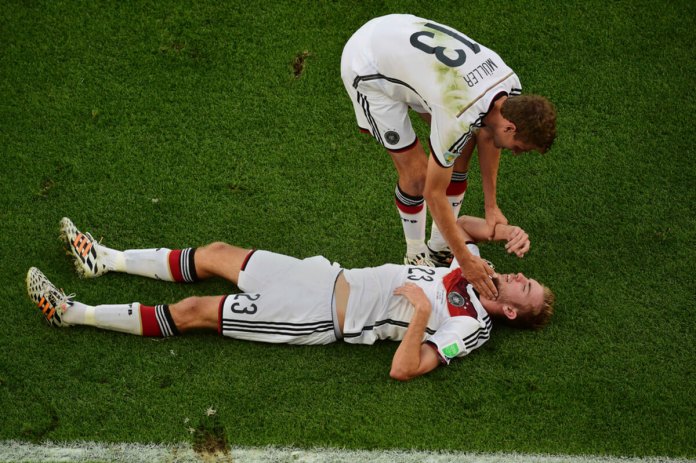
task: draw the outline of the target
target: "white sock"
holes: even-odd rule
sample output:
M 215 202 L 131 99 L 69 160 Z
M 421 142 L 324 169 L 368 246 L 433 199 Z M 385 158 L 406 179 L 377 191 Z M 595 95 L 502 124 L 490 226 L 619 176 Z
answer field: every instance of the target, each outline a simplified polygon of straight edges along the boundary
M 75 300 L 63 315 L 63 319 L 67 324 L 92 326 L 102 329 L 143 336 L 165 337 L 180 334 L 173 320 L 168 305 L 146 306 L 136 302 L 129 304 L 109 304 L 94 306 L 87 305 Z
M 431 235 L 427 245 L 434 251 L 441 251 L 449 248 L 448 244 L 445 239 L 434 220 L 431 227 Z M 458 218 L 461 207 L 464 194 L 456 196 L 449 196 L 447 197 L 451 205 L 455 220 Z
M 414 255 L 428 252 L 425 245 L 427 209 L 424 200 L 422 196 L 416 197 L 410 196 L 402 192 L 397 183 L 395 194 L 395 200 L 398 212 L 401 219 L 407 247 L 407 254 Z
M 147 249 L 127 250 L 123 252 L 124 257 L 122 270 L 118 270 L 129 274 L 142 276 L 167 281 L 175 281 L 170 270 L 169 257 L 171 250 L 164 248 L 156 248 L 154 249 Z
M 195 248 L 189 248 L 178 250 L 172 250 L 165 248 L 139 249 L 120 251 L 108 248 L 100 245 L 100 251 L 108 270 L 146 277 L 171 282 L 192 282 L 197 280 L 194 261 Z
M 98 328 L 137 335 L 142 335 L 142 328 L 140 316 L 140 303 L 135 303 L 129 304 L 107 305 L 91 306 L 75 301 L 63 315 L 63 319 L 67 324 L 93 326 Z

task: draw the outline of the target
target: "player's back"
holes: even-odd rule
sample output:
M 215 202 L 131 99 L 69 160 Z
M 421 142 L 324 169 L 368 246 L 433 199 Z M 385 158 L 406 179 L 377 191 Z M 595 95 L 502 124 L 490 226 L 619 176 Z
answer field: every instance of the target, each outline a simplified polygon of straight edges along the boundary
M 396 93 L 390 96 L 403 101 L 413 89 L 430 107 L 437 106 L 444 107 L 455 114 L 497 82 L 513 72 L 496 53 L 449 26 L 411 15 L 394 14 L 373 19 L 363 27 L 369 28 L 371 36 L 369 43 L 371 58 L 379 72 L 386 77 L 401 82 L 407 85 L 394 85 L 384 89 Z

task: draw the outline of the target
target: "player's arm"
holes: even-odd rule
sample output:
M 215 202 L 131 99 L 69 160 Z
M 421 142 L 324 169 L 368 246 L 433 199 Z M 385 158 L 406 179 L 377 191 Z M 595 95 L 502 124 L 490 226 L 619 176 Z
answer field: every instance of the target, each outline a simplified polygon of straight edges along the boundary
M 484 199 L 485 214 L 488 227 L 488 238 L 492 237 L 496 223 L 508 224 L 508 222 L 497 204 L 497 180 L 501 150 L 494 145 L 493 138 L 489 131 L 485 130 L 479 130 L 476 135 L 476 142 L 478 149 L 478 153 Z
M 393 358 L 390 374 L 392 378 L 402 381 L 406 381 L 430 372 L 440 364 L 437 354 L 432 348 L 422 342 L 432 310 L 432 306 L 421 288 L 412 283 L 408 283 L 394 290 L 394 294 L 406 297 L 414 307 L 414 312 L 406 332 Z
M 496 299 L 497 291 L 489 276 L 493 273 L 492 269 L 480 258 L 471 254 L 466 245 L 466 238 L 462 230 L 457 224 L 452 212 L 452 208 L 446 196 L 446 190 L 451 178 L 451 168 L 443 168 L 437 162 L 434 155 L 431 155 L 428 162 L 424 195 L 432 216 L 458 262 L 464 275 L 479 293 L 489 299 Z
M 467 240 L 476 242 L 489 240 L 498 241 L 506 241 L 505 249 L 508 253 L 512 253 L 521 258 L 529 251 L 531 244 L 528 234 L 522 228 L 513 225 L 499 224 L 495 227 L 493 237 L 489 237 L 488 227 L 484 219 L 463 215 L 458 218 L 457 223 L 467 237 Z

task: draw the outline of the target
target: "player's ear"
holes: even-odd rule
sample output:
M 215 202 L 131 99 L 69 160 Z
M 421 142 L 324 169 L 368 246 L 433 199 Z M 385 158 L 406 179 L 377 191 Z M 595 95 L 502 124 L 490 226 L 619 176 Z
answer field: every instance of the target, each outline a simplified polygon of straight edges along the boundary
M 502 310 L 504 315 L 510 320 L 514 320 L 517 316 L 517 309 L 509 305 L 504 305 Z
M 505 133 L 516 133 L 516 125 L 512 122 L 506 119 L 505 121 L 504 130 Z

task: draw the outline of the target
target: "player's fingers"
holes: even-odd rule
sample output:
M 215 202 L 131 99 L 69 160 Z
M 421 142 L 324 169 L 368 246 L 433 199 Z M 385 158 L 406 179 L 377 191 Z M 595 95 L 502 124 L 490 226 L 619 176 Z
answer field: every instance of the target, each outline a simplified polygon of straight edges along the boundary
M 529 251 L 531 243 L 528 240 L 522 244 L 517 252 L 517 256 L 521 258 L 522 257 Z
M 528 237 L 527 233 L 521 230 L 520 231 L 520 232 L 510 240 L 509 245 L 509 249 L 514 250 L 516 250 L 523 246 L 527 241 L 528 243 Z
M 509 241 L 508 246 L 508 252 L 517 252 L 528 240 L 526 233 L 520 233 Z
M 412 283 L 405 283 L 405 284 L 394 289 L 393 294 L 398 295 L 404 295 L 407 291 L 408 293 L 410 286 L 414 284 Z
M 492 299 L 493 300 L 497 298 L 497 290 L 493 282 L 490 278 L 486 278 L 478 281 L 473 285 L 477 292 L 488 299 Z
M 505 249 L 509 252 L 510 252 L 511 244 L 515 237 L 517 232 L 517 230 L 513 230 L 510 235 L 505 245 Z

